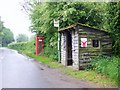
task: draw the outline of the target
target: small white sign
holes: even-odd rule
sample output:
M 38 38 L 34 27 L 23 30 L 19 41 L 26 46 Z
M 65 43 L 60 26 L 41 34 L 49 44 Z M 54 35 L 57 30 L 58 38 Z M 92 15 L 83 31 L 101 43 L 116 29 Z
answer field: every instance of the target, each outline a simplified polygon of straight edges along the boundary
M 87 47 L 87 38 L 81 38 L 81 47 Z
M 39 42 L 42 42 L 42 40 L 39 40 Z
M 59 27 L 59 20 L 54 20 L 54 27 Z

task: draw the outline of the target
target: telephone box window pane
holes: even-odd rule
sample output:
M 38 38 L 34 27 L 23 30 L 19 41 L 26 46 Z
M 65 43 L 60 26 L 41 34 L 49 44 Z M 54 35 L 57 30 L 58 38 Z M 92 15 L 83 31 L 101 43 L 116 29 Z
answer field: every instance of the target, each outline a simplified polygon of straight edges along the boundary
M 99 40 L 93 40 L 93 47 L 99 47 Z

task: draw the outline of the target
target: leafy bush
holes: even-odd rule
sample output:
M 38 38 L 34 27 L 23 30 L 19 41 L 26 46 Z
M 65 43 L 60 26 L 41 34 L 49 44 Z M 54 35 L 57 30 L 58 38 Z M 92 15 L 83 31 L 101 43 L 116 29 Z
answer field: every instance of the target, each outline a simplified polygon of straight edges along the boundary
M 49 48 L 51 47 L 45 47 L 44 52 L 44 54 L 53 59 L 56 60 L 58 59 L 58 53 L 56 48 L 51 48 L 53 47 Z
M 33 53 L 35 53 L 35 50 L 34 41 L 29 41 L 31 42 L 24 42 L 12 43 L 8 45 L 9 48 L 14 49 L 20 51 L 25 51 Z
M 119 70 L 120 66 L 119 68 L 119 62 L 120 58 L 116 56 L 115 58 L 115 56 L 111 57 L 105 56 L 99 56 L 95 58 L 94 58 L 91 63 L 92 63 L 92 69 L 93 69 L 99 73 L 100 73 L 109 77 L 114 80 L 119 84 L 120 83 L 119 76 Z

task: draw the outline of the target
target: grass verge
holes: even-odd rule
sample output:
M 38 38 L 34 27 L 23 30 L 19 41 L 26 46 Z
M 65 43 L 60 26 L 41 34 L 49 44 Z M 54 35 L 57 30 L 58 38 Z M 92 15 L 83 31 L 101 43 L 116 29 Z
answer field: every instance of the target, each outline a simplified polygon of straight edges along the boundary
M 25 54 L 30 57 L 42 63 L 47 65 L 51 68 L 57 69 L 60 68 L 64 68 L 60 71 L 63 72 L 65 74 L 81 80 L 85 80 L 90 81 L 94 83 L 96 83 L 106 86 L 117 86 L 117 83 L 104 75 L 100 74 L 99 74 L 96 72 L 92 70 L 80 70 L 80 71 L 72 69 L 73 68 L 66 67 L 60 64 L 56 61 L 44 56 L 37 56 L 31 53 L 32 52 L 24 51 L 19 51 L 24 54 Z
M 72 69 L 73 68 L 66 68 L 61 72 L 63 72 L 68 75 L 76 78 L 82 80 L 90 81 L 94 83 L 97 83 L 101 85 L 108 86 L 117 86 L 117 83 L 111 79 L 107 77 L 104 75 L 98 73 L 92 70 L 80 70 L 80 71 Z
M 55 68 L 53 69 L 58 68 L 63 68 L 64 66 L 60 64 L 56 61 L 49 58 L 45 56 L 35 56 L 37 55 L 30 53 L 32 52 L 24 51 L 20 51 L 20 53 L 26 54 L 28 56 L 42 63 L 47 65 L 51 68 Z

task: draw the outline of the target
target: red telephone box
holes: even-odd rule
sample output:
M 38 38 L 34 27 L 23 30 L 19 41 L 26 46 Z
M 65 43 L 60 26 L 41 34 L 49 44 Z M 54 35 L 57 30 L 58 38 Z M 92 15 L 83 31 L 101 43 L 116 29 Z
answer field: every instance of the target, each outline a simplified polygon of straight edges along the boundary
M 36 36 L 36 55 L 39 55 L 44 49 L 44 37 Z

